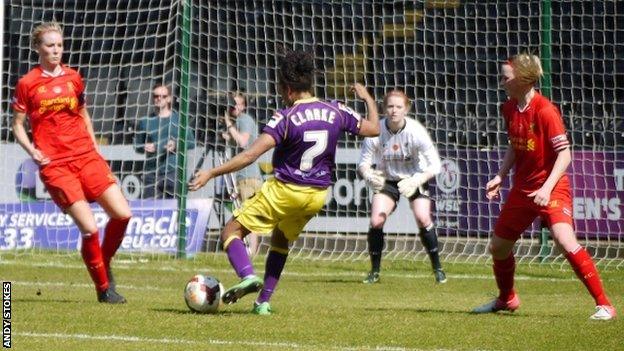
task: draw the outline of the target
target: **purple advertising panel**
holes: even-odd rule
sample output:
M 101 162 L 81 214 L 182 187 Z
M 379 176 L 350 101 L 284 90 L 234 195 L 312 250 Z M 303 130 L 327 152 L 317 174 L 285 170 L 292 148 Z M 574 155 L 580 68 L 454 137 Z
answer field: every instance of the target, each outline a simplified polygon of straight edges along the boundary
M 80 247 L 80 232 L 70 216 L 62 212 L 51 202 L 36 201 L 13 204 L 0 204 L 0 250 L 16 250 L 36 248 L 59 250 L 74 250 Z M 177 249 L 177 221 L 178 213 L 176 200 L 143 200 L 130 202 L 133 215 L 128 225 L 120 250 L 128 252 L 142 252 L 175 253 Z M 201 251 L 203 239 L 212 205 L 212 199 L 188 199 L 186 223 L 187 228 L 186 253 L 191 254 Z M 98 228 L 102 234 L 109 216 L 95 203 L 92 207 Z
M 442 160 L 442 172 L 436 177 L 435 186 L 431 187 L 435 201 L 435 215 L 440 234 L 476 236 L 487 236 L 493 229 L 501 207 L 507 196 L 511 181 L 511 176 L 503 181 L 502 200 L 488 201 L 485 196 L 485 184 L 498 172 L 504 151 L 455 150 L 439 150 Z M 624 223 L 622 216 L 624 193 L 624 155 L 616 152 L 602 151 L 598 152 L 586 151 L 574 151 L 572 156 L 573 160 L 568 172 L 572 184 L 574 215 L 577 236 L 587 238 L 619 238 L 624 230 Z M 534 224 L 535 229 L 539 228 L 540 223 L 538 219 Z

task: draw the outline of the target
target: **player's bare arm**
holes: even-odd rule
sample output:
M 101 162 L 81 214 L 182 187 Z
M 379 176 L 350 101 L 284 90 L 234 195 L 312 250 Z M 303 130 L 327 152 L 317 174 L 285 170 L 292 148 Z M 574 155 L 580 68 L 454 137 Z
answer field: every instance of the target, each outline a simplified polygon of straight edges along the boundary
M 486 185 L 486 196 L 488 200 L 498 199 L 500 195 L 500 188 L 502 181 L 508 174 L 515 161 L 515 153 L 512 147 L 508 147 L 504 157 L 503 162 L 496 176 L 489 181 Z
M 534 198 L 534 203 L 540 206 L 547 206 L 550 201 L 550 196 L 553 189 L 559 180 L 565 173 L 571 161 L 571 152 L 569 148 L 566 148 L 557 153 L 557 157 L 552 170 L 544 184 L 541 188 L 527 196 Z
M 228 135 L 228 139 L 230 136 L 235 141 L 238 146 L 242 148 L 246 147 L 249 143 L 251 137 L 250 133 L 243 133 L 238 130 L 234 121 L 233 122 L 228 113 L 226 112 L 224 116 L 224 120 L 226 127 L 226 131 L 224 134 Z
M 489 181 L 486 185 L 486 196 L 488 200 L 492 200 L 500 198 L 499 197 L 500 186 L 502 182 L 502 181 L 501 177 L 497 174 L 494 178 Z
M 212 178 L 228 173 L 237 171 L 244 168 L 258 159 L 263 154 L 272 148 L 276 145 L 275 140 L 269 135 L 263 132 L 250 147 L 250 148 L 240 153 L 222 165 L 208 170 L 201 170 L 195 173 L 194 177 L 189 184 L 189 190 L 195 191 L 201 188 Z
M 31 157 L 38 165 L 45 165 L 49 163 L 50 159 L 39 150 L 31 143 L 29 139 L 26 131 L 24 125 L 26 118 L 26 114 L 22 112 L 15 111 L 13 115 L 12 124 L 12 128 L 14 135 L 16 139 L 20 145 Z
M 93 126 L 90 115 L 86 108 L 87 107 L 82 107 L 79 112 L 79 113 L 83 118 L 89 134 L 90 135 L 96 149 L 97 150 L 98 149 L 98 145 L 96 140 L 94 131 Z
M 378 136 L 380 132 L 379 125 L 379 119 L 378 115 L 377 106 L 373 98 L 367 90 L 366 87 L 359 83 L 355 83 L 351 88 L 351 91 L 355 92 L 358 97 L 366 102 L 368 111 L 367 115 L 367 119 L 362 121 L 361 127 L 359 133 L 359 135 L 367 137 L 371 137 Z
M 512 147 L 508 147 L 508 149 L 507 149 L 504 157 L 503 162 L 499 170 L 498 174 L 501 178 L 502 179 L 506 177 L 513 166 L 515 162 L 515 152 Z

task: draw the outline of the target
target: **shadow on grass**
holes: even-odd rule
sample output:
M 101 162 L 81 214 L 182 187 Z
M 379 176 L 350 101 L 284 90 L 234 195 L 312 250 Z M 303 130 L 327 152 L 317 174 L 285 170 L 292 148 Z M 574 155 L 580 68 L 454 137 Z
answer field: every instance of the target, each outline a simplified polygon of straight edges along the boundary
M 151 311 L 161 312 L 166 313 L 181 315 L 194 315 L 203 316 L 201 315 L 210 316 L 217 316 L 221 317 L 231 315 L 244 315 L 246 314 L 251 315 L 250 311 L 236 310 L 225 310 L 225 308 L 221 308 L 220 310 L 215 313 L 199 313 L 191 311 L 187 309 L 163 308 L 152 308 Z
M 313 279 L 305 279 L 297 280 L 298 283 L 323 283 L 321 284 L 330 283 L 335 283 L 352 284 L 356 283 L 359 284 L 363 284 L 360 282 L 362 281 L 355 278 L 349 277 L 350 278 L 345 278 L 325 279 L 321 278 L 317 279 L 311 278 Z
M 469 315 L 478 318 L 494 317 L 501 318 L 541 318 L 545 317 L 556 318 L 567 318 L 570 317 L 562 314 L 534 314 L 521 312 L 509 313 L 511 312 L 488 313 L 474 313 L 469 310 L 453 310 L 430 308 L 408 307 L 409 308 L 401 307 L 394 308 L 365 308 L 366 311 L 393 312 L 399 311 L 419 313 L 444 314 L 452 314 Z
M 86 302 L 83 300 L 72 300 L 68 299 L 50 298 L 14 298 L 11 300 L 15 302 L 36 303 L 52 303 L 50 302 L 59 303 L 73 303 L 77 304 Z

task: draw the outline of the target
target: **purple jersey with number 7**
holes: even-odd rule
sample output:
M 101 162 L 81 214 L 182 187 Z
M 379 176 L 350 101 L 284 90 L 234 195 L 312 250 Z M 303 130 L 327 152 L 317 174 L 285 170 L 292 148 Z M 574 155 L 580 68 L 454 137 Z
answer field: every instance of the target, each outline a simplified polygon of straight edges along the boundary
M 292 107 L 277 111 L 262 131 L 273 137 L 276 143 L 272 162 L 276 178 L 282 182 L 321 188 L 326 188 L 332 184 L 332 177 L 335 166 L 335 158 L 337 143 L 345 131 L 355 135 L 360 131 L 361 115 L 337 101 L 326 102 L 315 98 L 296 100 Z

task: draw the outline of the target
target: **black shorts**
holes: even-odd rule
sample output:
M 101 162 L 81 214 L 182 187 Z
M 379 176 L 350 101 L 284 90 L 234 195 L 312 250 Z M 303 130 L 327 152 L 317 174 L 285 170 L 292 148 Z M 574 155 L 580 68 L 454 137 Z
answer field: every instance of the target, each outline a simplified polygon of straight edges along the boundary
M 393 199 L 395 203 L 399 201 L 401 195 L 398 188 L 398 181 L 394 181 L 386 180 L 383 187 L 379 192 L 388 196 Z M 414 200 L 418 198 L 429 198 L 430 200 L 430 195 L 429 191 L 428 182 L 426 182 L 420 186 L 413 195 L 408 198 L 410 203 Z

